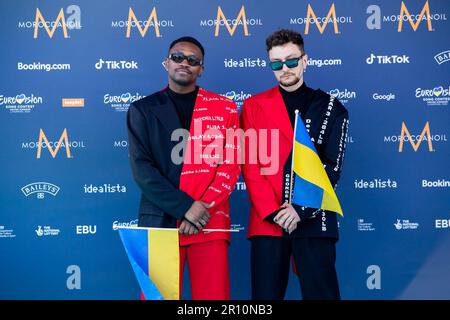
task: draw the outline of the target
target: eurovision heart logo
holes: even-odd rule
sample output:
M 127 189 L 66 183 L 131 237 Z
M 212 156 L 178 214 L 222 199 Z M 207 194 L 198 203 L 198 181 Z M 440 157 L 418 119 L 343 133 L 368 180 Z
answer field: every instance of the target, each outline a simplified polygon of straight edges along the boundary
M 331 96 L 335 97 L 338 96 L 339 92 L 339 90 L 337 89 L 333 89 L 335 90 L 332 90 L 329 92 Z
M 438 97 L 443 93 L 443 89 L 444 90 L 442 86 L 438 87 L 437 87 L 433 89 L 433 94 L 437 97 Z
M 230 91 L 225 94 L 225 95 L 228 99 L 233 100 L 234 96 L 235 98 L 236 93 L 234 91 Z
M 22 95 L 17 95 L 16 97 L 16 101 L 20 104 L 22 104 L 26 97 L 24 94 L 20 94 Z
M 122 94 L 121 96 L 121 100 L 125 103 L 126 103 L 130 100 L 131 96 L 131 94 L 129 93 L 125 93 L 127 94 Z

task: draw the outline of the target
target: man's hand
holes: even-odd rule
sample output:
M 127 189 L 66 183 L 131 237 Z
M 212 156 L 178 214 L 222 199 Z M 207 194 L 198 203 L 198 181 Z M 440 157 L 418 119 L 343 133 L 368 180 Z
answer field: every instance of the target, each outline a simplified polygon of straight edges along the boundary
M 282 228 L 286 230 L 289 234 L 293 232 L 297 227 L 298 222 L 300 222 L 300 218 L 296 211 L 291 204 L 285 203 L 280 208 L 284 208 L 278 213 L 274 219 L 275 222 Z
M 188 235 L 197 234 L 199 230 L 203 229 L 209 221 L 210 215 L 207 209 L 211 208 L 214 204 L 214 201 L 210 204 L 200 201 L 195 201 L 190 208 L 186 213 L 181 223 L 179 230 L 180 234 L 184 234 Z

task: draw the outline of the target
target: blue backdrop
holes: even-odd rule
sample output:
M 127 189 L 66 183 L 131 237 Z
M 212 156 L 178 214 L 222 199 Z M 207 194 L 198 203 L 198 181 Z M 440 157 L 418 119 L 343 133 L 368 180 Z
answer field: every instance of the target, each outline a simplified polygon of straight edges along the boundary
M 204 0 L 178 1 L 121 0 L 107 1 L 22 1 L 0 2 L 1 73 L 0 78 L 1 146 L 0 161 L 2 188 L 0 196 L 0 299 L 139 299 L 139 289 L 116 229 L 117 225 L 136 224 L 139 191 L 131 176 L 128 159 L 125 117 L 130 103 L 167 85 L 167 75 L 161 64 L 173 39 L 185 35 L 196 36 L 205 46 L 205 71 L 199 85 L 232 98 L 240 107 L 245 98 L 277 84 L 267 65 L 265 38 L 278 28 L 291 28 L 304 34 L 305 48 L 311 61 L 305 75 L 307 85 L 335 94 L 350 111 L 350 126 L 343 175 L 337 190 L 345 217 L 339 220 L 341 238 L 337 246 L 337 264 L 343 299 L 450 299 L 450 257 L 449 146 L 448 142 L 450 87 L 449 0 L 337 1 L 210 1 Z M 232 299 L 250 299 L 249 244 L 246 236 L 249 208 L 245 186 L 241 178 L 232 197 L 232 221 L 242 232 L 233 235 L 230 250 Z M 286 298 L 299 299 L 298 283 L 292 273 Z M 189 298 L 187 282 L 184 297 Z

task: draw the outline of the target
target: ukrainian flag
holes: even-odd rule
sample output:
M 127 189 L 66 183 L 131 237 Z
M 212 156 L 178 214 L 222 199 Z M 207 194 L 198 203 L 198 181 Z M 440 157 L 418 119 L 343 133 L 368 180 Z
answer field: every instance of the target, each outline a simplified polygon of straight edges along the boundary
M 343 213 L 337 197 L 321 161 L 308 133 L 297 110 L 296 112 L 292 166 L 294 184 L 292 192 L 292 202 L 299 205 L 313 208 L 326 210 L 338 213 L 343 217 Z
M 130 227 L 120 227 L 119 232 L 121 239 L 138 282 L 146 300 L 179 300 L 179 276 L 180 272 L 179 261 L 179 241 L 177 229 L 169 229 Z

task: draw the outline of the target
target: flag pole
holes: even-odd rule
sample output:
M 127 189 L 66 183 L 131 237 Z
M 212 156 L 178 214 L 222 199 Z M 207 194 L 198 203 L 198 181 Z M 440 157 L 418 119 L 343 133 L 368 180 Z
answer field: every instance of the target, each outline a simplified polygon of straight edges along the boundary
M 294 157 L 295 143 L 295 139 L 297 124 L 299 111 L 297 108 L 295 111 L 294 134 L 293 139 L 292 155 L 291 164 L 290 185 L 289 196 L 288 203 L 291 204 L 292 202 L 292 193 L 294 178 L 293 180 L 293 175 Z

